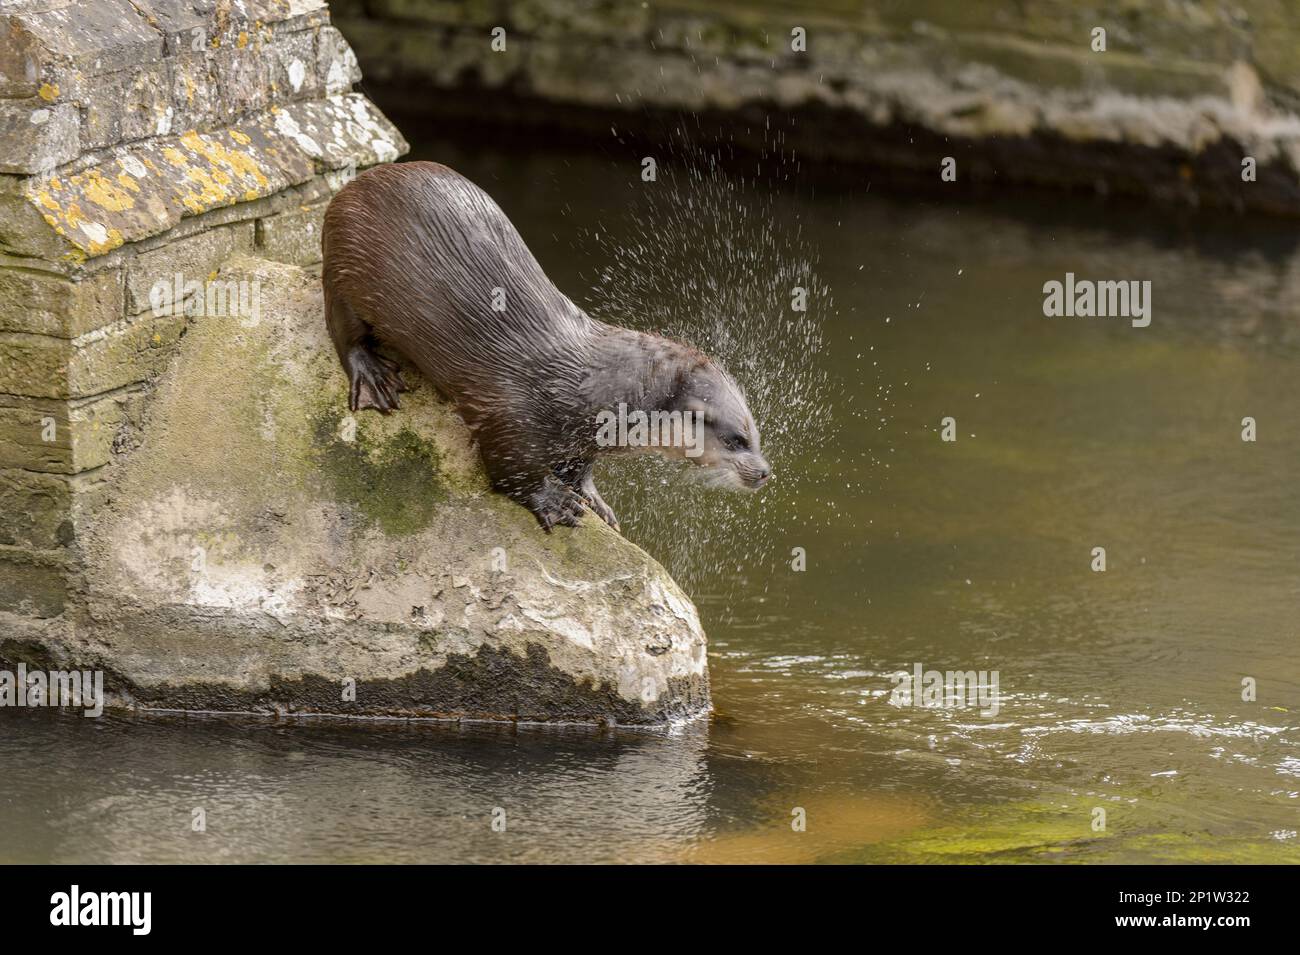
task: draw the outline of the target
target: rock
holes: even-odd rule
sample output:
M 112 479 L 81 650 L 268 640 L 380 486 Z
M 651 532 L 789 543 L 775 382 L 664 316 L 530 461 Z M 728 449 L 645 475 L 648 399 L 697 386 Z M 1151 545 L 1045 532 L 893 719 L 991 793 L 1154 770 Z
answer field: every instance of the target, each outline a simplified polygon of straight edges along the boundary
M 196 316 L 126 444 L 140 444 L 104 467 L 95 521 L 79 538 L 85 566 L 73 609 L 0 644 L 0 656 L 102 668 L 111 701 L 153 708 L 661 725 L 698 716 L 710 708 L 704 637 L 693 604 L 655 561 L 596 519 L 547 537 L 526 510 L 489 491 L 467 429 L 412 369 L 405 373 L 413 388 L 392 416 L 346 410 L 346 381 L 326 336 L 318 278 L 295 266 L 240 255 L 216 279 L 246 304 L 237 314 Z

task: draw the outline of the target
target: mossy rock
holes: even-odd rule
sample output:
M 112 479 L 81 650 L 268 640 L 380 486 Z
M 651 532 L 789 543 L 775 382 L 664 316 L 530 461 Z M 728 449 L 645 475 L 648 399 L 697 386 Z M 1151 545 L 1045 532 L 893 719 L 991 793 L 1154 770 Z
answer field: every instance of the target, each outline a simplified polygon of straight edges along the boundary
M 115 701 L 146 707 L 616 723 L 662 723 L 695 717 L 709 710 L 705 642 L 693 604 L 656 562 L 599 521 L 545 535 L 529 512 L 489 490 L 469 430 L 412 368 L 404 372 L 412 388 L 393 415 L 347 411 L 347 383 L 326 334 L 318 277 L 296 266 L 243 257 L 229 262 L 219 278 L 256 288 L 258 307 L 238 316 L 193 318 L 175 359 L 146 405 L 139 428 L 119 437 L 127 450 L 105 468 L 104 504 L 83 518 L 76 530 L 85 561 L 84 589 L 43 645 L 80 666 L 101 666 Z

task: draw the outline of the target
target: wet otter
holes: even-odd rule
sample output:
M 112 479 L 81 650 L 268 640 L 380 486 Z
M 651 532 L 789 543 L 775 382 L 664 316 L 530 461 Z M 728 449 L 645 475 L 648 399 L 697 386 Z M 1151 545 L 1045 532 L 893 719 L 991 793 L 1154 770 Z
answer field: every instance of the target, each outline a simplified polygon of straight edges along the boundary
M 381 342 L 408 358 L 456 408 L 475 434 L 492 487 L 528 508 L 548 533 L 554 525 L 576 526 L 588 507 L 616 529 L 618 521 L 595 487 L 592 468 L 597 452 L 610 450 L 597 441 L 596 416 L 620 407 L 645 412 L 687 413 L 704 428 L 701 453 L 687 457 L 735 486 L 756 489 L 766 483 L 771 470 L 761 452 L 759 433 L 740 388 L 719 366 L 697 350 L 660 336 L 639 333 L 592 319 L 552 285 L 508 218 L 485 192 L 449 168 L 429 161 L 378 166 L 359 175 L 333 198 L 326 212 L 323 235 L 325 311 L 329 332 L 350 382 L 349 408 L 398 409 L 398 394 L 406 389 L 396 363 L 377 353 Z M 657 449 L 681 454 L 681 447 Z

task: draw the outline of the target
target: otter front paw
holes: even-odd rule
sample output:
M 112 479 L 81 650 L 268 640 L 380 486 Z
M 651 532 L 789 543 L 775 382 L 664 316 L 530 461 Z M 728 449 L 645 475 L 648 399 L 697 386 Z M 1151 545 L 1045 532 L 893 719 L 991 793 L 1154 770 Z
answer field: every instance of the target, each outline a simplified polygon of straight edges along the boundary
M 553 527 L 558 525 L 573 527 L 580 527 L 580 518 L 587 506 L 583 498 L 571 489 L 556 481 L 548 480 L 542 489 L 529 496 L 527 506 L 534 515 L 545 532 L 550 533 Z
M 620 526 L 615 514 L 603 499 L 593 485 L 588 484 L 579 493 L 593 512 L 615 530 L 620 532 Z

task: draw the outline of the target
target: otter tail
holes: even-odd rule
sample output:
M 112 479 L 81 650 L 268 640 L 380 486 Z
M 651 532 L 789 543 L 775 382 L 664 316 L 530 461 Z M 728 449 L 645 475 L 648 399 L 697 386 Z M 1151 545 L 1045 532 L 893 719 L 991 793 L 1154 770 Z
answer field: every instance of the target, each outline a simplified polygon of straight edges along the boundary
M 352 412 L 371 407 L 385 414 L 400 407 L 397 395 L 407 390 L 397 363 L 379 354 L 376 349 L 371 327 L 358 317 L 351 305 L 334 289 L 326 271 L 323 279 L 326 323 L 338 356 L 349 378 L 349 407 Z

